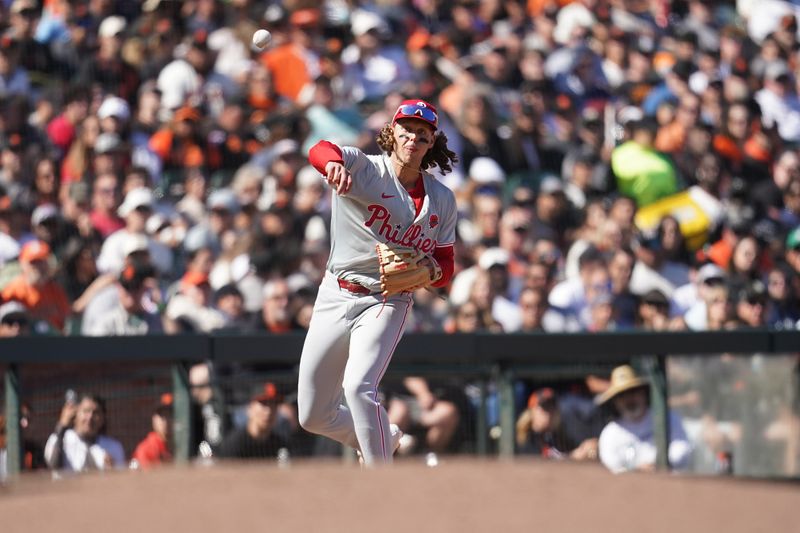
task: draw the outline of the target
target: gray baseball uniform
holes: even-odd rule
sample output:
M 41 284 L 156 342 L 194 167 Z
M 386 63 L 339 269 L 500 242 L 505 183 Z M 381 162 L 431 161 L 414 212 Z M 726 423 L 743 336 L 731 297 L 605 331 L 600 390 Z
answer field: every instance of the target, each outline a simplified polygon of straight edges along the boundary
M 403 332 L 412 303 L 411 293 L 401 293 L 384 299 L 380 293 L 380 274 L 375 248 L 377 242 L 414 247 L 431 255 L 437 247 L 453 246 L 457 212 L 453 193 L 433 177 L 423 172 L 425 195 L 419 214 L 410 195 L 398 181 L 388 155 L 367 155 L 355 148 L 343 147 L 342 158 L 352 177 L 352 187 L 346 195 L 333 195 L 331 249 L 326 274 L 319 291 L 300 361 L 298 389 L 298 408 L 301 425 L 309 431 L 321 434 L 360 450 L 367 465 L 392 461 L 392 451 L 387 414 L 378 399 L 378 387 Z

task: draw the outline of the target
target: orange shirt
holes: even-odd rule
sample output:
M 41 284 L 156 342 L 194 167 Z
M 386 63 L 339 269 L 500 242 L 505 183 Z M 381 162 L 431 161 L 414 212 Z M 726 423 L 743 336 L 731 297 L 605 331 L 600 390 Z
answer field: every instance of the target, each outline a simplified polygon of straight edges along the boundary
M 131 458 L 136 460 L 141 468 L 146 469 L 172 460 L 172 456 L 165 441 L 156 432 L 150 432 L 137 446 Z
M 34 287 L 25 280 L 24 276 L 20 275 L 9 283 L 3 290 L 1 295 L 3 301 L 19 301 L 28 308 L 32 317 L 46 321 L 58 329 L 63 330 L 64 325 L 71 308 L 68 298 L 64 290 L 52 280 L 47 282 L 41 287 Z
M 261 56 L 261 61 L 270 72 L 272 76 L 276 92 L 296 102 L 301 91 L 311 80 L 307 70 L 306 62 L 300 53 L 296 50 L 295 45 L 289 43 L 278 47 L 265 53 Z
M 679 151 L 684 146 L 686 135 L 686 131 L 684 127 L 677 122 L 673 122 L 659 129 L 655 142 L 655 146 L 657 150 L 666 153 L 671 153 Z

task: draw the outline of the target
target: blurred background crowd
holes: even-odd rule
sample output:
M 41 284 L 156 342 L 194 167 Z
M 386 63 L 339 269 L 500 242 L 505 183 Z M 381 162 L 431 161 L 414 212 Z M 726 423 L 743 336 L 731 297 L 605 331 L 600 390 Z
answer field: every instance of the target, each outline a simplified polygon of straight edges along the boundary
M 308 148 L 322 138 L 377 154 L 376 135 L 405 97 L 422 97 L 438 106 L 441 128 L 460 160 L 454 172 L 439 177 L 457 195 L 458 215 L 455 280 L 438 294 L 419 290 L 408 331 L 489 332 L 656 330 L 716 330 L 745 327 L 800 328 L 800 4 L 785 1 L 607 0 L 383 0 L 367 1 L 143 0 L 2 0 L 0 12 L 0 335 L 121 335 L 218 331 L 282 333 L 306 328 L 328 255 L 331 192 L 306 159 Z M 250 46 L 257 28 L 269 28 L 274 39 L 263 51 Z M 450 428 L 453 414 L 436 419 Z
M 797 7 L 789 2 L 728 2 L 616 0 L 546 1 L 291 2 L 213 1 L 12 0 L 4 4 L 0 45 L 0 289 L 3 335 L 26 333 L 106 335 L 221 330 L 281 332 L 305 327 L 328 253 L 329 191 L 305 158 L 308 147 L 322 138 L 376 152 L 375 135 L 402 99 L 414 94 L 438 104 L 443 129 L 460 160 L 457 170 L 441 178 L 457 195 L 459 214 L 456 277 L 441 299 L 419 292 L 410 331 L 606 331 L 632 328 L 701 330 L 742 327 L 797 328 L 800 261 L 800 102 L 798 98 Z M 251 36 L 258 27 L 269 28 L 274 38 L 265 51 L 251 48 Z

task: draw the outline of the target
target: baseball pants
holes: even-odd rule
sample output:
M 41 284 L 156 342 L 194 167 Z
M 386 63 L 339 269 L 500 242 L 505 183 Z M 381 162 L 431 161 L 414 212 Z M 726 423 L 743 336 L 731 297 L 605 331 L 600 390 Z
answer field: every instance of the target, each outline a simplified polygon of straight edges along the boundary
M 370 465 L 391 462 L 393 453 L 387 413 L 379 401 L 378 387 L 404 330 L 412 302 L 411 294 L 403 293 L 389 297 L 385 303 L 381 294 L 356 294 L 340 287 L 336 277 L 328 271 L 323 280 L 315 304 L 299 365 L 298 394 L 298 413 L 301 426 L 308 431 L 326 436 L 361 451 L 365 464 Z

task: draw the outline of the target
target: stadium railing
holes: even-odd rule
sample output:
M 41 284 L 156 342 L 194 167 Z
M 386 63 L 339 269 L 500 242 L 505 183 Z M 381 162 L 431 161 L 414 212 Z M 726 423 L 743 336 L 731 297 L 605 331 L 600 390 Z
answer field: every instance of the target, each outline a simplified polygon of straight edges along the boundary
M 546 334 L 407 334 L 398 346 L 387 379 L 405 375 L 456 376 L 472 382 L 478 391 L 479 406 L 475 409 L 473 453 L 481 454 L 495 453 L 507 457 L 515 454 L 515 425 L 519 402 L 515 388 L 521 379 L 537 383 L 555 379 L 579 378 L 590 373 L 607 374 L 615 365 L 631 363 L 650 379 L 658 468 L 669 468 L 666 443 L 669 439 L 666 408 L 669 396 L 668 361 L 674 357 L 719 358 L 720 354 L 753 358 L 788 358 L 790 393 L 781 400 L 798 417 L 797 362 L 800 351 L 800 331 L 735 330 L 708 332 L 641 332 Z M 187 462 L 192 456 L 192 402 L 188 374 L 189 365 L 207 360 L 217 365 L 254 365 L 266 370 L 263 374 L 290 389 L 304 338 L 303 334 L 253 335 L 197 335 L 89 338 L 85 337 L 35 337 L 0 339 L 0 366 L 6 418 L 8 474 L 13 477 L 19 473 L 24 462 L 20 415 L 24 398 L 36 395 L 48 397 L 56 417 L 65 381 L 54 376 L 73 365 L 89 364 L 116 371 L 113 378 L 104 377 L 106 391 L 135 380 L 140 387 L 124 397 L 130 408 L 147 409 L 145 398 L 169 389 L 175 416 L 174 435 L 176 461 Z M 51 419 L 37 421 L 42 435 L 46 435 Z M 496 402 L 492 416 L 487 404 L 491 395 Z M 496 418 L 496 432 L 488 431 L 491 417 Z M 23 379 L 27 372 L 38 375 L 37 379 Z M 148 428 L 144 426 L 134 428 L 141 436 Z

